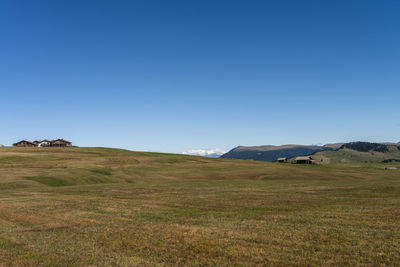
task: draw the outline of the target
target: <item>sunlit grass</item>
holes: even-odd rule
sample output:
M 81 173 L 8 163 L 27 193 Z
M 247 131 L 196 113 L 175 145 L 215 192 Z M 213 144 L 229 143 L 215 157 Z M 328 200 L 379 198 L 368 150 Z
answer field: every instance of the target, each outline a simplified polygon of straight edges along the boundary
M 333 265 L 394 266 L 400 264 L 400 170 L 384 170 L 385 164 L 373 163 L 357 163 L 308 166 L 222 159 L 211 159 L 179 155 L 135 152 L 102 148 L 0 148 L 0 262 L 5 265 L 96 266 L 198 266 Z

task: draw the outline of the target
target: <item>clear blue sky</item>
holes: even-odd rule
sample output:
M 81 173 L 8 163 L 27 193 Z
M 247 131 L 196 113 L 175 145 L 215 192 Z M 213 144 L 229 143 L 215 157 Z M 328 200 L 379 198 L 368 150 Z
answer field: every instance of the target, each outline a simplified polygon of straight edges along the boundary
M 21 139 L 65 138 L 80 146 L 107 146 L 149 151 L 179 152 L 191 149 L 208 148 L 229 149 L 238 145 L 284 144 L 291 143 L 310 144 L 356 140 L 400 142 L 400 1 L 392 0 L 284 1 L 204 1 L 143 1 L 58 0 L 38 1 L 5 0 L 0 2 L 0 144 L 9 145 Z

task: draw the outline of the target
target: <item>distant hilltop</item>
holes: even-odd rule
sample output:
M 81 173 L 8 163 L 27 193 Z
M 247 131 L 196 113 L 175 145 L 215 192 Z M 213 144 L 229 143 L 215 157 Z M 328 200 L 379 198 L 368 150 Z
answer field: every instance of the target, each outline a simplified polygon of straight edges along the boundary
M 63 139 L 58 139 L 54 140 L 50 140 L 34 141 L 23 140 L 13 144 L 14 147 L 71 147 L 72 145 L 72 143 Z
M 312 145 L 300 145 L 292 144 L 277 146 L 270 145 L 260 146 L 239 146 L 222 155 L 221 158 L 227 158 L 251 160 L 266 161 L 274 162 L 278 160 L 278 158 L 292 158 L 298 156 L 307 156 L 324 151 L 336 151 L 342 149 L 349 149 L 361 152 L 367 152 L 371 151 L 384 153 L 393 150 L 390 148 L 393 148 L 400 151 L 400 143 L 380 143 L 358 142 L 351 142 L 349 143 L 341 143 L 327 144 L 322 146 Z
M 352 143 L 347 143 L 341 146 L 340 149 L 332 151 L 324 151 L 318 152 L 312 155 L 313 160 L 317 163 L 325 164 L 330 163 L 344 163 L 367 162 L 367 163 L 376 162 L 391 163 L 400 162 L 400 143 L 380 143 L 358 142 L 350 142 Z
M 230 158 L 250 160 L 267 161 L 275 161 L 279 158 L 290 158 L 296 156 L 300 156 L 309 155 L 320 151 L 329 150 L 334 150 L 343 145 L 343 143 L 338 144 L 331 144 L 322 146 L 312 145 L 298 145 L 292 144 L 277 146 L 270 145 L 260 146 L 239 146 L 233 149 L 227 153 L 221 156 L 221 158 Z

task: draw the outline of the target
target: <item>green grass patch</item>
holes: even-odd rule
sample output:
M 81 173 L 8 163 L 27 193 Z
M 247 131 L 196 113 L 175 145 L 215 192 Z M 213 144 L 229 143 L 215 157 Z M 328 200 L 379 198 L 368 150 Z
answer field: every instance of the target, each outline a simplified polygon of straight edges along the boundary
M 0 251 L 3 250 L 7 251 L 20 252 L 22 248 L 22 245 L 14 242 L 10 240 L 5 239 L 0 237 Z
M 110 168 L 98 168 L 94 169 L 89 170 L 93 173 L 105 175 L 110 176 L 112 173 Z
M 38 176 L 32 176 L 30 177 L 26 177 L 26 179 L 40 183 L 48 186 L 55 187 L 67 186 L 72 185 L 66 181 L 54 177 Z

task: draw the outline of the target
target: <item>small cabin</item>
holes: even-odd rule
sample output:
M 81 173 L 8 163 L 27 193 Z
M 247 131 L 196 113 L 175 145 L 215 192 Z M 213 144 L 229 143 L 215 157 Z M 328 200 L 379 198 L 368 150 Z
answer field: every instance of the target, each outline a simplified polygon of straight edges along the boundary
M 35 147 L 36 145 L 32 142 L 25 140 L 23 140 L 19 142 L 13 144 L 14 147 Z
M 295 159 L 295 163 L 298 164 L 314 164 L 315 162 L 311 156 L 299 156 L 301 157 L 296 157 Z
M 279 163 L 286 163 L 287 162 L 287 158 L 281 157 L 283 158 L 278 158 L 277 161 Z

